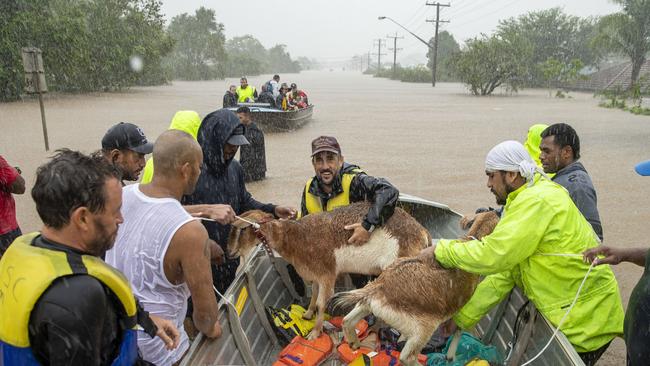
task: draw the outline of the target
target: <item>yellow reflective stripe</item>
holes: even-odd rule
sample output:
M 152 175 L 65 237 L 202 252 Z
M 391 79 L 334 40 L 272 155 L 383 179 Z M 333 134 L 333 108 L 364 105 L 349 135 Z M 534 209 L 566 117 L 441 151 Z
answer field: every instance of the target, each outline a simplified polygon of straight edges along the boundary
M 31 233 L 17 238 L 7 251 L 0 262 L 0 340 L 17 347 L 29 347 L 28 325 L 31 312 L 37 300 L 56 278 L 73 274 L 64 252 L 56 252 L 41 248 L 33 247 L 29 244 L 40 233 Z
M 130 286 L 130 283 L 122 273 L 106 264 L 100 259 L 96 257 L 84 255 L 82 256 L 82 260 L 88 271 L 88 274 L 96 278 L 109 287 L 113 293 L 117 296 L 124 307 L 127 316 L 132 317 L 136 315 L 137 309 L 135 299 Z
M 235 308 L 236 310 L 238 315 L 241 315 L 242 312 L 248 297 L 248 292 L 246 287 L 243 287 L 240 292 L 238 296 L 237 300 L 235 304 Z

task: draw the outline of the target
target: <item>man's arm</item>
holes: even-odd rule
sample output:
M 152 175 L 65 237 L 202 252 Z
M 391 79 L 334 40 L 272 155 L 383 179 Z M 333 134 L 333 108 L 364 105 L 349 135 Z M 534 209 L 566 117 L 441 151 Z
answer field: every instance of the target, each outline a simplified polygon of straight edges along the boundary
M 168 252 L 165 257 L 165 263 L 171 253 L 171 263 L 179 263 L 183 274 L 183 278 L 187 284 L 191 294 L 194 308 L 193 317 L 194 323 L 197 329 L 210 338 L 215 338 L 220 336 L 222 332 L 218 319 L 218 306 L 213 288 L 212 276 L 210 264 L 211 252 L 211 244 L 206 229 L 198 221 L 193 221 L 182 226 L 173 237 Z
M 499 222 L 492 233 L 481 240 L 473 240 L 465 242 L 459 242 L 455 240 L 440 240 L 437 244 L 435 250 L 435 258 L 445 268 L 458 268 L 474 274 L 489 275 L 511 270 L 515 266 L 534 253 L 545 234 L 550 223 L 554 216 L 552 209 L 547 206 L 541 198 L 530 195 L 525 197 L 519 196 L 516 202 L 507 208 L 508 212 Z
M 29 335 L 33 350 L 38 359 L 46 364 L 55 366 L 60 365 L 100 365 L 102 348 L 109 345 L 102 342 L 105 323 L 107 314 L 111 305 L 105 290 L 99 281 L 89 276 L 79 275 L 57 279 L 38 301 L 31 314 L 29 324 Z M 116 322 L 114 332 L 118 331 Z
M 470 299 L 453 318 L 454 322 L 463 329 L 468 329 L 473 326 L 497 304 L 503 300 L 507 294 L 511 291 L 515 284 L 511 272 L 504 272 L 486 277 L 479 285 Z
M 19 170 L 9 165 L 5 159 L 0 156 L 0 190 L 11 193 L 16 194 L 23 194 L 25 191 L 25 182 Z
M 384 178 L 376 178 L 362 173 L 356 175 L 351 183 L 350 190 L 351 197 L 350 198 L 352 202 L 364 201 L 368 201 L 372 203 L 370 208 L 361 225 L 367 230 L 372 226 L 380 226 L 393 215 L 399 196 L 399 190 Z
M 622 262 L 629 262 L 645 267 L 646 263 L 646 258 L 648 254 L 648 248 L 619 248 L 602 245 L 595 248 L 589 249 L 583 253 L 585 261 L 590 263 L 596 260 L 597 265 L 605 264 L 616 265 Z M 599 256 L 604 256 L 604 258 L 596 258 Z
M 202 218 L 206 218 L 217 221 L 219 223 L 225 225 L 232 223 L 235 219 L 235 215 L 234 211 L 230 205 L 220 204 L 198 204 L 196 205 L 184 205 L 183 207 L 191 216 Z

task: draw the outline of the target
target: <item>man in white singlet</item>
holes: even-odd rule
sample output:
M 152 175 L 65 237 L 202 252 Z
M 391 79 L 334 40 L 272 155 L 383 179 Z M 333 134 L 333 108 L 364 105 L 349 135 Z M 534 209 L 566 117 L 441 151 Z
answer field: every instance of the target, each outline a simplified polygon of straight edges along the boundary
M 106 255 L 106 262 L 124 273 L 132 285 L 134 293 L 146 310 L 152 314 L 169 319 L 178 327 L 181 337 L 178 348 L 169 352 L 158 338 L 152 339 L 141 331 L 138 335 L 138 346 L 144 359 L 160 366 L 172 365 L 180 360 L 189 347 L 189 340 L 183 324 L 187 309 L 187 300 L 191 296 L 193 300 L 193 318 L 196 328 L 210 338 L 219 337 L 222 332 L 218 319 L 218 308 L 216 298 L 212 288 L 211 259 L 221 254 L 218 245 L 209 239 L 205 227 L 184 209 L 179 201 L 182 196 L 193 192 L 198 179 L 203 158 L 200 146 L 189 134 L 176 130 L 169 130 L 160 135 L 154 146 L 154 163 L 156 168 L 150 184 L 135 184 L 124 187 L 122 211 L 124 222 L 119 229 L 115 245 Z

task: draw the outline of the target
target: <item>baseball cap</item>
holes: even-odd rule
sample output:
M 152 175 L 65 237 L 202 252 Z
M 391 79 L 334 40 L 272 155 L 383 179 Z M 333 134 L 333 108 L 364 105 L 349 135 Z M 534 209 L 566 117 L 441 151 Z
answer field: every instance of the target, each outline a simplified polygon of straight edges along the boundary
M 247 145 L 250 143 L 249 142 L 244 135 L 245 130 L 243 125 L 240 124 L 235 128 L 230 136 L 227 141 L 228 144 L 234 145 L 236 146 Z
M 297 87 L 296 83 L 291 83 L 291 85 L 290 85 L 292 89 L 296 89 Z
M 102 148 L 105 149 L 131 150 L 143 154 L 150 154 L 153 150 L 153 143 L 149 142 L 148 141 L 143 131 L 137 126 L 131 123 L 121 122 L 108 129 L 108 130 L 102 139 Z
M 638 164 L 635 166 L 635 170 L 639 175 L 644 176 L 650 176 L 650 160 L 648 161 L 642 162 Z
M 311 157 L 321 152 L 327 151 L 335 153 L 341 155 L 341 149 L 339 144 L 336 138 L 331 136 L 320 136 L 312 141 L 312 152 Z

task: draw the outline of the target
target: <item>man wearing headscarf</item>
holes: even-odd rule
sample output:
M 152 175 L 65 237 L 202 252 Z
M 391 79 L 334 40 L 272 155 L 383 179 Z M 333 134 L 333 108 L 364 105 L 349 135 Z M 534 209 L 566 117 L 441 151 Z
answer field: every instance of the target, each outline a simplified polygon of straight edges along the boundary
M 594 267 L 588 275 L 574 307 L 570 307 L 590 267 L 582 261 L 581 252 L 599 245 L 591 227 L 572 201 L 566 190 L 549 179 L 534 162 L 521 143 L 514 141 L 506 141 L 494 147 L 487 155 L 485 165 L 488 187 L 495 196 L 497 203 L 505 205 L 501 220 L 492 233 L 481 240 L 474 240 L 462 243 L 454 240 L 440 240 L 433 250 L 437 261 L 445 268 L 456 268 L 487 277 L 479 284 L 471 299 L 452 319 L 461 328 L 468 329 L 474 325 L 510 292 L 515 285 L 519 287 L 553 326 L 557 327 L 569 308 L 570 314 L 560 329 L 573 345 L 587 366 L 595 364 L 614 338 L 622 334 L 624 314 L 617 282 L 609 266 Z

